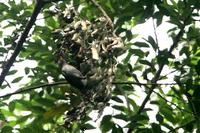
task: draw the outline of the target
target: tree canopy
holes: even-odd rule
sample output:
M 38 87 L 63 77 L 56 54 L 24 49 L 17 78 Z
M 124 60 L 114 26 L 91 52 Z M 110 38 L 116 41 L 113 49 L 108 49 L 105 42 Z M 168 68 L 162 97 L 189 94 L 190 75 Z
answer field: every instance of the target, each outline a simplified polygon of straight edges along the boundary
M 1 91 L 0 98 L 0 133 L 7 133 L 17 132 L 22 133 L 34 132 L 41 133 L 50 132 L 67 133 L 86 132 L 93 131 L 119 133 L 139 133 L 143 132 L 147 133 L 176 132 L 200 132 L 200 35 L 200 1 L 196 0 L 37 0 L 33 1 L 21 0 L 9 0 L 0 3 L 0 63 L 1 67 L 0 80 Z M 82 74 L 81 78 L 87 80 L 87 87 L 79 87 L 77 79 L 74 85 L 69 84 L 72 77 L 67 78 L 62 76 L 63 72 L 59 67 L 59 61 L 62 60 L 75 68 Z M 134 28 L 145 23 L 150 20 L 152 32 L 148 37 L 135 34 Z M 172 27 L 166 27 L 167 31 L 165 37 L 168 38 L 166 42 L 161 41 L 158 28 L 165 24 L 170 24 Z M 149 30 L 141 27 L 140 31 L 144 32 Z M 24 64 L 19 67 L 16 66 L 19 64 Z

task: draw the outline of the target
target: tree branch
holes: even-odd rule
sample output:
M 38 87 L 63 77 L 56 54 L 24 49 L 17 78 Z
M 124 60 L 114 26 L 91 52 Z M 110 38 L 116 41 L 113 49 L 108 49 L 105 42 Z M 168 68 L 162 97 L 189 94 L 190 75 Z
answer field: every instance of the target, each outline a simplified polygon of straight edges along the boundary
M 38 15 L 44 6 L 44 5 L 49 3 L 52 2 L 56 2 L 61 0 L 36 0 L 36 4 L 34 8 L 33 12 L 30 19 L 26 25 L 26 26 L 21 36 L 20 37 L 19 41 L 17 43 L 13 53 L 9 60 L 4 64 L 2 66 L 2 71 L 0 77 L 0 87 L 4 81 L 6 76 L 14 62 L 16 58 L 19 54 L 22 49 L 23 45 L 24 41 L 25 42 L 28 35 L 30 31 L 30 30 L 34 24 Z
M 152 19 L 152 22 L 153 26 L 155 39 L 157 44 L 159 46 L 157 33 L 156 28 L 153 17 Z M 158 50 L 160 50 L 159 47 L 158 48 Z
M 101 5 L 96 2 L 96 0 L 90 0 L 102 13 L 104 16 L 108 21 L 109 25 L 113 28 L 113 26 L 114 28 L 113 23 L 111 19 L 105 11 L 101 6 Z
M 179 85 L 176 83 L 145 83 L 135 82 L 131 82 L 123 81 L 125 82 L 121 81 L 123 82 L 112 82 L 112 84 L 117 84 L 115 85 L 120 84 L 126 84 L 139 85 Z M 183 84 L 185 84 L 184 82 Z
M 157 92 L 153 90 L 154 93 L 156 94 L 166 102 L 172 104 L 173 105 L 181 111 L 184 111 L 188 113 L 193 114 L 193 112 L 191 112 L 185 109 L 180 108 L 179 106 L 174 103 L 170 101 L 169 101 L 162 96 L 162 95 Z M 145 88 L 151 89 L 150 88 L 147 84 L 145 85 L 144 83 Z M 177 84 L 176 82 L 175 84 Z M 186 84 L 186 83 L 185 82 L 185 84 Z
M 7 85 L 10 89 L 12 88 L 8 81 L 6 79 L 5 81 Z
M 13 95 L 20 94 L 33 90 L 44 87 L 48 87 L 53 86 L 64 84 L 68 84 L 68 82 L 66 81 L 61 81 L 59 82 L 49 83 L 36 86 L 31 87 L 24 89 L 26 88 L 22 88 L 18 89 L 18 91 L 11 93 L 1 96 L 0 97 L 1 98 L 5 98 Z
M 158 92 L 152 91 L 156 94 L 162 99 L 166 102 L 171 104 L 175 106 L 175 107 L 181 111 L 183 111 L 189 113 L 189 114 L 193 114 L 194 113 L 190 111 L 185 109 L 180 108 L 179 106 L 174 103 L 170 101 L 169 101 L 160 94 Z
M 159 80 L 166 77 L 171 74 L 177 72 L 175 71 L 179 71 L 175 69 L 175 70 L 172 71 L 164 75 L 159 77 Z
M 145 106 L 149 100 L 151 95 L 156 87 L 157 87 L 157 84 L 156 84 L 160 77 L 160 75 L 165 65 L 165 63 L 163 63 L 159 65 L 159 68 L 157 72 L 151 82 L 153 83 L 152 86 L 151 86 L 149 91 L 147 95 L 143 101 L 137 113 L 135 114 L 137 115 L 142 114 L 140 113 L 144 110 Z M 180 40 L 184 33 L 185 23 L 182 28 L 181 26 L 181 28 L 179 32 L 175 38 L 173 43 L 168 52 L 170 55 L 176 46 L 177 47 L 178 44 Z M 128 133 L 131 133 L 133 129 L 131 128 L 129 128 Z M 133 123 L 135 122 L 137 121 L 133 121 Z
M 153 85 L 151 87 L 149 92 L 145 98 L 141 106 L 140 105 L 140 109 L 139 109 L 137 114 L 140 114 L 145 107 L 146 104 L 150 98 L 151 95 L 153 91 L 157 86 L 157 82 L 159 79 L 161 73 L 165 65 L 163 62 L 159 67 L 159 68 L 156 74 L 155 75 L 155 76 L 152 81 Z M 178 43 L 180 40 L 184 32 L 184 26 L 179 32 L 174 40 L 174 42 L 170 48 L 169 50 L 169 54 L 171 54 L 173 50 L 178 44 Z
M 11 93 L 1 96 L 0 97 L 1 98 L 3 98 L 11 96 L 16 94 L 20 94 L 26 92 L 36 89 L 43 87 L 53 86 L 58 85 L 64 84 L 68 84 L 68 82 L 66 81 L 59 81 L 61 82 L 47 83 L 40 85 L 32 87 L 30 87 L 26 89 L 22 88 L 18 89 L 18 91 Z M 149 83 L 145 83 L 129 82 L 112 82 L 112 84 L 132 84 L 139 85 L 143 85 L 147 87 L 147 85 L 177 85 L 177 83 L 155 83 L 157 84 Z M 154 91 L 153 91 L 153 92 L 157 93 Z M 183 84 L 185 84 L 184 82 Z M 194 83 L 193 85 L 195 85 Z
M 33 12 L 31 17 L 24 30 L 15 48 L 14 52 L 10 58 L 5 64 L 2 69 L 2 71 L 0 77 L 0 87 L 4 81 L 5 78 L 10 69 L 14 62 L 16 58 L 19 54 L 22 49 L 23 45 L 23 44 L 25 41 L 27 37 L 29 32 L 36 20 L 36 19 L 42 8 L 45 4 L 46 3 L 42 0 L 38 0 L 38 3 L 37 1 Z

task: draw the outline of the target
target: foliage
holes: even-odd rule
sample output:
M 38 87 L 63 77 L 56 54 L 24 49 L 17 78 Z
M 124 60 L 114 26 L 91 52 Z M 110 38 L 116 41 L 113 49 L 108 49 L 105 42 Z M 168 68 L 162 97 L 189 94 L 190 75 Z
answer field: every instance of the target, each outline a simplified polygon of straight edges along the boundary
M 65 11 L 66 5 L 70 5 L 71 1 L 63 1 L 56 0 L 45 4 L 25 41 L 18 57 L 15 61 L 14 65 L 29 60 L 37 62 L 37 67 L 33 67 L 29 64 L 25 64 L 23 74 L 19 74 L 20 70 L 13 66 L 7 74 L 6 78 L 1 86 L 1 90 L 11 90 L 13 85 L 19 85 L 24 87 L 16 95 L 2 96 L 0 104 L 0 123 L 2 133 L 17 132 L 23 133 L 30 132 L 36 132 L 40 133 L 49 132 L 82 132 L 93 129 L 99 129 L 103 132 L 139 132 L 178 132 L 181 128 L 185 132 L 200 132 L 200 80 L 200 34 L 198 24 L 200 20 L 199 12 L 200 8 L 200 2 L 196 0 L 135 0 L 96 0 L 100 7 L 95 6 L 94 0 L 74 0 L 72 5 L 78 12 L 80 18 L 92 22 L 105 15 L 101 9 L 114 21 L 113 33 L 122 38 L 126 51 L 121 50 L 124 54 L 122 61 L 115 60 L 115 73 L 111 91 L 108 99 L 106 93 L 94 101 L 102 105 L 95 108 L 95 103 L 82 103 L 84 93 L 66 84 L 52 84 L 49 82 L 58 82 L 64 80 L 56 62 L 55 54 L 58 47 L 58 42 L 52 34 L 55 29 L 59 29 L 71 27 L 61 20 L 59 13 L 52 11 L 56 5 L 61 11 Z M 15 0 L 9 0 L 7 3 L 0 2 L 0 19 L 1 23 L 0 30 L 0 63 L 2 70 L 16 49 L 19 39 L 24 33 L 25 28 L 37 2 L 28 2 L 24 0 L 20 0 L 18 4 Z M 138 41 L 132 30 L 136 26 L 145 22 L 150 19 L 153 19 L 154 30 L 153 34 Z M 172 43 L 168 42 L 160 44 L 156 29 L 164 23 L 168 23 L 174 26 L 167 33 L 167 37 L 171 39 Z M 100 127 L 90 124 L 96 120 L 88 114 L 97 110 L 104 109 L 105 105 L 118 113 L 107 113 L 101 116 L 102 111 L 99 112 Z M 96 63 L 98 67 L 102 70 L 112 65 L 104 65 Z M 75 61 L 75 56 L 67 56 L 71 62 Z M 86 111 L 82 111 L 80 104 L 86 107 Z M 77 109 L 83 117 L 78 118 Z M 168 83 L 168 79 L 173 79 L 174 83 Z M 26 84 L 22 86 L 22 80 L 27 80 Z M 140 103 L 135 98 L 137 95 L 140 99 Z M 163 45 L 167 45 L 167 49 L 162 49 Z M 25 88 L 29 88 L 29 90 L 22 93 Z M 68 124 L 70 118 L 73 123 Z M 156 117 L 152 123 L 152 117 Z M 89 59 L 93 58 L 90 53 Z M 152 116 L 153 111 L 156 115 Z M 126 123 L 124 125 L 118 122 Z M 114 59 L 114 55 L 110 55 Z M 158 107 L 157 111 L 154 107 Z M 111 58 L 107 56 L 104 58 Z M 141 94 L 145 96 L 138 96 Z

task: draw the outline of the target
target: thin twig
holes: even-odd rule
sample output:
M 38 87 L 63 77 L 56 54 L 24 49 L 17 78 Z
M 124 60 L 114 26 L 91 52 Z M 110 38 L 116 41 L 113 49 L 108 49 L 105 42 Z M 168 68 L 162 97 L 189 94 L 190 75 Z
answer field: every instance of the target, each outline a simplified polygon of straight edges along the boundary
M 155 38 L 156 40 L 157 46 L 159 46 L 159 45 L 158 42 L 158 38 L 156 30 L 156 26 L 155 25 L 153 17 L 152 20 L 153 26 Z M 158 51 L 159 49 L 159 47 L 158 47 Z
M 109 25 L 113 28 L 113 26 L 114 28 L 113 23 L 111 19 L 105 11 L 101 6 L 101 5 L 96 2 L 96 0 L 90 0 L 102 13 L 104 16 L 108 21 Z
M 160 94 L 157 92 L 153 90 L 154 93 L 156 94 L 165 101 L 173 105 L 181 111 L 184 111 L 188 113 L 192 114 L 194 113 L 187 110 L 181 108 L 177 105 L 176 104 L 171 102 L 166 99 Z M 147 88 L 149 89 L 151 88 L 146 85 L 144 85 L 146 89 Z
M 123 91 L 120 87 L 119 90 L 124 96 L 126 101 L 128 112 L 131 113 L 130 103 L 128 99 L 128 95 L 124 92 Z
M 11 93 L 5 94 L 7 95 L 0 96 L 0 98 L 4 98 L 18 94 L 20 94 L 33 90 L 41 88 L 46 87 L 54 86 L 63 84 L 67 84 L 69 83 L 65 81 L 62 81 L 58 82 L 48 83 L 40 85 L 27 88 L 22 88 L 18 89 L 18 91 Z
M 17 94 L 19 94 L 29 91 L 43 87 L 52 86 L 63 84 L 68 84 L 68 82 L 64 81 L 59 81 L 61 82 L 47 83 L 41 85 L 30 87 L 26 88 L 28 89 L 22 88 L 18 89 L 18 91 L 11 93 L 1 96 L 0 97 L 1 98 L 7 97 L 10 96 Z M 155 85 L 155 84 L 149 83 L 144 83 L 130 82 L 112 82 L 112 84 L 132 84 L 141 85 L 145 85 L 147 87 L 149 85 Z M 174 83 L 159 83 L 161 84 L 156 84 L 157 85 L 177 85 Z
M 188 113 L 192 114 L 194 113 L 187 110 L 181 108 L 177 105 L 176 104 L 171 102 L 166 99 L 160 94 L 157 92 L 153 90 L 154 93 L 156 94 L 165 101 L 173 105 L 181 111 L 184 111 Z M 145 87 L 146 88 L 151 89 L 148 85 L 144 85 Z
M 176 83 L 145 83 L 135 82 L 131 82 L 123 81 L 121 82 L 112 82 L 112 84 L 128 84 L 141 85 L 170 85 L 168 86 L 173 85 L 179 85 Z M 184 82 L 183 84 L 185 84 Z
M 5 81 L 10 89 L 12 89 L 12 88 L 8 81 L 6 79 Z
M 185 109 L 180 108 L 179 106 L 174 103 L 170 101 L 169 101 L 160 94 L 158 92 L 154 91 L 152 91 L 156 94 L 166 102 L 171 104 L 175 106 L 175 107 L 181 111 L 182 111 L 192 114 L 194 113 Z
M 180 83 L 144 83 L 138 82 L 124 81 L 115 81 L 111 83 L 116 85 L 119 84 L 117 85 L 122 84 L 127 84 L 131 85 L 129 84 L 136 85 L 142 85 L 146 87 L 146 85 L 156 85 L 157 86 L 164 85 L 168 86 L 179 85 Z M 183 85 L 187 84 L 188 83 L 183 83 L 185 82 L 181 83 Z M 200 85 L 198 84 L 190 84 L 193 85 Z
M 179 70 L 174 70 L 162 76 L 160 76 L 159 80 L 165 77 L 166 77 L 171 74 Z

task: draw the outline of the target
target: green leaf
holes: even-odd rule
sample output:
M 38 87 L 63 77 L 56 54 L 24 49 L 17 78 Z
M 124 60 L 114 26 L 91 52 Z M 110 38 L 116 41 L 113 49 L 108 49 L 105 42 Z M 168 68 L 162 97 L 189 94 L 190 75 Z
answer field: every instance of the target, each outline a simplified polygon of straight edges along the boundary
M 15 101 L 11 101 L 9 104 L 9 106 L 8 106 L 10 111 L 13 112 L 15 108 Z
M 122 101 L 119 97 L 116 96 L 113 96 L 111 99 L 119 103 L 123 103 L 123 99 Z
M 196 65 L 195 64 L 195 69 L 197 74 L 200 75 L 200 59 Z
M 127 65 L 127 66 L 130 72 L 134 71 L 133 70 L 132 66 L 129 62 Z
M 12 70 L 10 71 L 9 71 L 7 75 L 12 75 L 16 73 L 18 71 L 16 70 Z
M 22 80 L 23 76 L 19 77 L 18 77 L 14 79 L 11 83 L 16 83 Z
M 145 115 L 135 115 L 131 117 L 131 120 L 138 121 L 136 122 L 143 121 L 148 121 L 149 119 L 149 117 Z
M 7 53 L 7 49 L 3 47 L 0 47 L 0 53 Z
M 103 132 L 107 132 L 112 129 L 112 127 L 114 123 L 112 121 L 112 116 L 110 115 L 105 115 L 102 120 L 100 126 L 101 131 Z
M 17 100 L 16 103 L 17 104 L 21 105 L 23 108 L 30 110 L 32 106 L 31 102 L 29 101 L 23 100 L 25 99 L 19 99 L 21 100 Z
M 175 122 L 175 118 L 173 116 L 172 110 L 167 109 L 166 107 L 162 107 L 161 109 L 160 107 L 160 113 L 162 113 L 165 117 L 166 119 L 173 123 Z
M 168 124 L 166 123 L 161 124 L 170 130 L 173 130 L 174 128 Z
M 35 99 L 35 101 L 42 105 L 43 105 L 47 107 L 51 107 L 55 105 L 53 100 L 42 98 L 37 98 L 39 99 Z
M 133 39 L 133 36 L 131 31 L 130 30 L 126 30 L 125 32 L 126 34 L 126 38 L 129 40 Z
M 19 133 L 49 133 L 49 131 L 45 131 L 42 127 L 42 125 L 36 124 L 31 124 L 29 127 L 18 130 L 21 132 Z
M 152 130 L 148 128 L 140 128 L 134 133 L 152 133 Z M 139 126 L 140 126 L 140 125 L 139 124 Z
M 97 128 L 92 125 L 88 123 L 83 125 L 82 124 L 81 129 L 88 130 L 95 129 Z
M 5 4 L 4 3 L 0 3 L 0 13 L 2 13 L 4 11 L 8 10 L 9 7 Z
M 134 110 L 138 110 L 138 106 L 134 100 L 130 98 L 128 98 L 128 101 L 131 106 L 132 104 L 132 106 Z
M 143 58 L 145 54 L 141 49 L 130 49 L 129 52 L 131 55 L 135 55 L 141 58 Z
M 13 128 L 9 126 L 5 126 L 1 129 L 1 133 L 14 133 L 12 132 Z
M 193 129 L 195 125 L 195 121 L 193 121 L 189 120 L 189 122 L 187 121 L 186 125 L 185 123 L 184 126 L 186 131 L 188 132 L 192 132 Z M 198 133 L 198 131 L 196 132 Z
M 4 115 L 0 113 L 0 119 L 1 121 L 5 121 L 6 119 Z
M 126 121 L 128 120 L 127 115 L 121 114 L 116 115 L 112 116 L 117 119 L 120 119 Z
M 149 42 L 154 50 L 155 51 L 159 50 L 158 49 L 158 45 L 153 38 L 154 37 L 149 36 L 148 38 L 149 39 L 145 41 Z
M 186 46 L 182 48 L 179 52 L 180 55 L 183 55 L 184 54 L 189 57 L 190 53 L 189 51 L 189 47 Z
M 59 24 L 57 23 L 53 17 L 49 17 L 45 19 L 45 21 L 46 25 L 53 29 L 54 29 L 58 28 Z
M 152 68 L 154 68 L 153 64 L 150 62 L 146 60 L 139 60 L 139 63 L 150 66 Z
M 152 129 L 152 133 L 163 133 L 161 129 L 160 125 L 156 124 L 157 123 L 152 123 L 151 125 Z
M 150 108 L 145 108 L 144 107 L 143 112 L 152 111 L 154 111 Z
M 11 38 L 4 38 L 4 42 L 6 46 L 7 45 L 12 44 L 12 42 Z
M 164 118 L 163 117 L 162 115 L 158 114 L 156 114 L 156 119 L 159 123 L 163 123 Z
M 64 104 L 58 104 L 58 105 L 53 107 L 49 109 L 43 114 L 44 120 L 50 120 L 54 118 L 56 116 L 60 116 L 64 114 L 64 112 L 65 112 L 70 109 L 70 106 L 69 105 L 65 103 L 66 104 L 62 103 Z
M 157 58 L 158 63 L 159 65 L 164 64 L 168 64 L 169 63 L 168 59 L 171 58 L 173 58 L 172 55 L 171 56 L 167 50 L 166 48 L 165 50 L 161 51 L 159 51 Z
M 123 63 L 126 64 L 128 63 L 133 54 L 129 51 L 127 55 L 123 60 Z
M 118 125 L 113 125 L 112 130 L 112 132 L 110 133 L 123 133 L 123 129 Z
M 147 43 L 143 42 L 135 42 L 134 45 L 135 46 L 143 48 L 144 47 L 145 48 L 149 48 L 149 45 Z
M 31 108 L 32 112 L 37 114 L 41 114 L 45 113 L 45 109 L 39 106 L 32 106 Z
M 30 69 L 31 68 L 25 67 L 24 71 L 25 69 L 25 73 L 26 75 L 29 74 L 30 70 Z
M 112 108 L 113 108 L 120 111 L 125 112 L 127 110 L 126 107 L 117 105 L 113 105 Z
M 157 11 L 159 12 L 155 12 L 153 16 L 154 16 L 155 19 L 156 17 L 156 23 L 158 27 L 161 23 L 162 25 L 162 22 L 164 14 L 161 13 L 161 11 Z
M 26 122 L 27 120 L 31 118 L 31 115 L 25 115 L 27 116 L 23 116 L 17 119 L 17 123 L 20 123 L 18 124 Z

